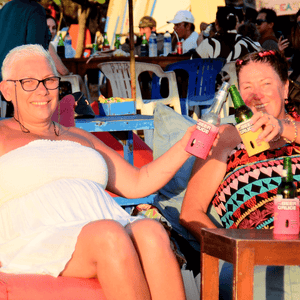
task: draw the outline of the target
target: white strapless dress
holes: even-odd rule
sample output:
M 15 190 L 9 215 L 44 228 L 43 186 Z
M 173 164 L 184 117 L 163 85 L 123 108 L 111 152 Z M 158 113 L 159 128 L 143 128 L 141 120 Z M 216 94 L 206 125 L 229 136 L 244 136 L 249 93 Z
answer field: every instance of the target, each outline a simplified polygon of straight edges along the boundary
M 53 276 L 58 276 L 72 256 L 78 236 L 83 226 L 91 221 L 103 219 L 114 219 L 124 226 L 138 218 L 132 217 L 114 201 L 112 197 L 104 191 L 108 177 L 107 166 L 102 156 L 95 150 L 70 141 L 35 140 L 24 146 L 14 150 L 0 157 L 0 260 L 2 264 L 0 271 L 10 273 L 22 273 L 49 274 Z

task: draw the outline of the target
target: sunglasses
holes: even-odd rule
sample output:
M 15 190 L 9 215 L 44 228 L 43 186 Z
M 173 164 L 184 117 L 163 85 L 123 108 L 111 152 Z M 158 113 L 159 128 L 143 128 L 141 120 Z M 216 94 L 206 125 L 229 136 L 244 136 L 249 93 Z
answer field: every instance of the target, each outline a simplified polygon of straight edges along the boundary
M 263 19 L 258 19 L 254 22 L 258 25 L 260 25 L 264 22 L 267 22 L 267 20 Z

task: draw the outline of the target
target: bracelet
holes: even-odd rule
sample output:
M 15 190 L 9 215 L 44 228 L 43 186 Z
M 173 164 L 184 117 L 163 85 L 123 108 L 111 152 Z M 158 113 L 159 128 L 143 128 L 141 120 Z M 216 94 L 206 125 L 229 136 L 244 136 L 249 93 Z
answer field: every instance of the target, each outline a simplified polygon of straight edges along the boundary
M 296 124 L 294 120 L 289 118 L 284 119 L 288 122 L 286 123 L 292 123 L 294 127 L 295 131 L 294 139 L 291 141 L 286 138 L 283 139 L 288 143 L 294 143 L 298 135 L 298 130 Z

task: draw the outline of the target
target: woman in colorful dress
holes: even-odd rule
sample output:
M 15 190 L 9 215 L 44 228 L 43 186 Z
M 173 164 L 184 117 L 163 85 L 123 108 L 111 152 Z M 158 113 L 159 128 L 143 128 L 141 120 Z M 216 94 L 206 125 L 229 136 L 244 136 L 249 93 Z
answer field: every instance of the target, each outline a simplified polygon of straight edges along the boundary
M 297 120 L 298 116 L 293 109 L 287 105 L 288 91 L 288 66 L 285 58 L 281 53 L 270 50 L 251 53 L 236 62 L 239 90 L 245 104 L 251 108 L 254 114 L 252 118 L 253 130 L 264 129 L 258 138 L 270 143 L 270 149 L 256 155 L 249 157 L 237 131 L 233 125 L 223 125 L 220 129 L 220 138 L 210 157 L 206 160 L 196 159 L 183 202 L 180 218 L 181 224 L 185 227 L 200 241 L 200 231 L 202 227 L 211 228 L 216 227 L 208 217 L 206 213 L 210 203 L 214 206 L 220 218 L 224 228 L 257 229 L 273 229 L 273 200 L 281 180 L 283 159 L 286 155 L 292 158 L 295 184 L 300 188 L 300 150 L 299 146 L 300 140 L 298 133 L 300 126 Z M 299 268 L 295 271 L 299 273 Z

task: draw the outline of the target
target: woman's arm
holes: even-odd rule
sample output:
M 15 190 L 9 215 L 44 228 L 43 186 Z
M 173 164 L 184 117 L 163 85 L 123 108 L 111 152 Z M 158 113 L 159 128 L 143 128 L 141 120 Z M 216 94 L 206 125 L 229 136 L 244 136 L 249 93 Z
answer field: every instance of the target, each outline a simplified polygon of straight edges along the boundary
M 215 193 L 223 179 L 226 172 L 227 164 L 227 159 L 231 151 L 240 141 L 239 135 L 234 127 L 230 125 L 220 127 L 220 137 L 216 147 L 213 148 L 212 155 L 205 160 L 197 159 L 194 165 L 183 202 L 180 217 L 180 224 L 190 231 L 193 236 L 200 242 L 201 235 L 200 237 L 201 228 L 216 228 L 216 227 L 209 218 L 206 213 L 209 205 Z
M 70 73 L 69 71 L 63 63 L 55 50 L 54 46 L 50 43 L 49 46 L 49 52 L 55 64 L 55 66 L 59 74 L 64 76 L 65 75 L 69 75 Z
M 147 196 L 155 192 L 169 182 L 176 173 L 191 155 L 184 150 L 192 133 L 195 129 L 196 125 L 189 128 L 181 140 L 179 141 L 165 153 L 155 160 L 139 169 L 131 165 L 122 157 L 112 149 L 107 146 L 97 138 L 87 132 L 79 131 L 92 142 L 96 150 L 98 150 L 103 156 L 106 161 L 108 168 L 109 177 L 108 179 L 107 190 L 124 197 L 129 198 L 137 198 Z M 72 129 L 78 131 L 78 129 Z

